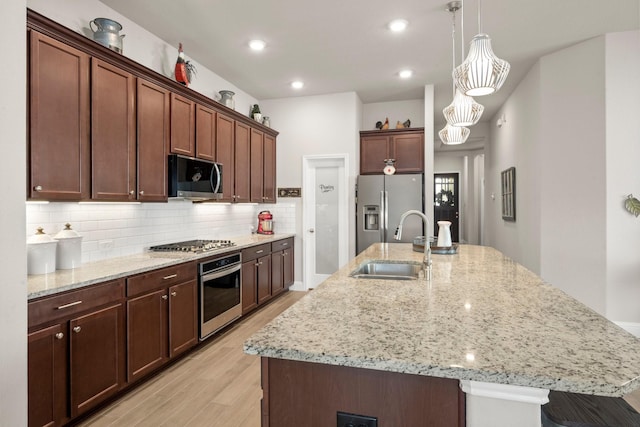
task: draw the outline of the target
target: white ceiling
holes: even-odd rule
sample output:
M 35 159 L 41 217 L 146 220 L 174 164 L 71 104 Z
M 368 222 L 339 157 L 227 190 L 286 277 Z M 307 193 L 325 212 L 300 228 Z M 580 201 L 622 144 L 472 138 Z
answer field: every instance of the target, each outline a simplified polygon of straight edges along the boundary
M 172 45 L 182 42 L 187 55 L 259 100 L 350 91 L 356 91 L 363 103 L 423 99 L 425 84 L 435 84 L 435 107 L 438 112 L 451 102 L 451 81 L 452 55 L 451 32 L 452 16 L 446 9 L 447 2 L 439 0 L 323 0 L 316 1 L 283 0 L 179 0 L 100 0 Z M 540 56 L 604 33 L 638 29 L 640 18 L 640 0 L 483 0 L 482 5 L 482 25 L 484 32 L 491 36 L 495 55 L 510 62 L 512 71 L 499 93 L 475 99 L 486 107 L 483 120 L 489 120 L 517 84 Z M 464 26 L 466 42 L 478 31 L 477 0 L 466 0 Z M 401 34 L 393 34 L 385 26 L 395 17 L 409 20 L 408 30 Z M 255 37 L 267 41 L 267 48 L 261 53 L 251 52 L 246 43 Z M 416 74 L 410 80 L 400 80 L 396 73 L 403 68 L 412 68 Z M 288 85 L 295 79 L 302 79 L 306 86 L 298 92 Z M 441 114 L 435 114 L 436 130 L 445 124 Z M 459 58 L 460 43 L 456 44 Z

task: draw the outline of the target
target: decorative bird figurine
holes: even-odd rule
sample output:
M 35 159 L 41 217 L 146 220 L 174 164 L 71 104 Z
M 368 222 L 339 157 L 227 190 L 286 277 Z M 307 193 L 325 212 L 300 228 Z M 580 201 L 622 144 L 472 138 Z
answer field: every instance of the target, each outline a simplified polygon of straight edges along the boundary
M 383 124 L 381 129 L 384 130 L 389 129 L 389 123 L 388 116 L 385 120 L 384 124 Z
M 407 119 L 403 124 L 403 125 L 405 128 L 409 128 L 411 127 L 411 123 L 410 119 Z
M 400 129 L 404 128 L 404 125 L 398 120 L 396 124 L 396 129 Z
M 187 74 L 187 70 L 184 53 L 182 47 L 182 43 L 179 43 L 179 51 L 177 61 L 175 67 L 175 77 L 176 81 L 186 86 L 190 85 L 189 84 L 189 80 Z
M 637 217 L 640 215 L 640 201 L 631 194 L 630 193 L 625 201 L 625 207 L 629 212 L 633 214 Z

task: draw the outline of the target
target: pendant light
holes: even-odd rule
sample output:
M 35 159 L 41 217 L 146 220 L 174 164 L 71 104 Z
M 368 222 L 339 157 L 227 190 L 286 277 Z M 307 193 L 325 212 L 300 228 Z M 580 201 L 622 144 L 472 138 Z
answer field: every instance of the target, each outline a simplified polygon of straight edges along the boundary
M 470 130 L 466 127 L 458 126 L 454 126 L 447 124 L 443 129 L 439 131 L 439 136 L 442 142 L 446 145 L 457 145 L 462 144 L 466 141 L 470 134 Z
M 491 46 L 491 40 L 487 34 L 482 33 L 481 20 L 481 0 L 478 0 L 478 25 L 479 33 L 472 39 L 468 56 L 462 64 L 455 68 L 453 75 L 454 82 L 461 92 L 470 96 L 479 96 L 491 94 L 499 90 L 506 79 L 510 69 L 510 64 L 506 61 L 498 58 L 493 52 Z
M 479 120 L 484 110 L 483 106 L 475 101 L 471 96 L 466 95 L 456 88 L 455 81 L 453 87 L 454 97 L 452 103 L 443 110 L 443 114 L 448 124 L 455 126 L 470 126 L 476 124 Z M 447 11 L 452 12 L 453 20 L 452 29 L 453 49 L 453 70 L 455 73 L 455 12 L 461 8 L 461 2 L 457 1 L 452 1 L 447 4 Z M 464 59 L 464 31 L 461 35 L 462 52 L 461 59 Z

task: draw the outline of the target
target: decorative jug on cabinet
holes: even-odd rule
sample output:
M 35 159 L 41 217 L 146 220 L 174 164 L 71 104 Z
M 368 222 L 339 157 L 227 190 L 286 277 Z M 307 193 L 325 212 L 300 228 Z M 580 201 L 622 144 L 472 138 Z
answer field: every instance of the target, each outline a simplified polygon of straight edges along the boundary
M 119 32 L 122 28 L 121 24 L 113 20 L 106 18 L 96 18 L 90 22 L 89 25 L 93 33 L 93 39 L 100 44 L 121 54 L 123 50 L 123 44 L 122 39 L 126 35 L 120 35 Z

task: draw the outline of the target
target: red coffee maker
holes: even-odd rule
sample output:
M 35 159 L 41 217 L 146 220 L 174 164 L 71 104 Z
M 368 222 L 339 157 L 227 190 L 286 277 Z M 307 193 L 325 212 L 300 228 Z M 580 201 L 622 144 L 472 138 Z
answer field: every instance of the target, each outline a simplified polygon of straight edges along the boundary
M 257 234 L 274 234 L 273 229 L 273 218 L 272 214 L 268 211 L 261 211 L 258 216 L 258 225 Z

